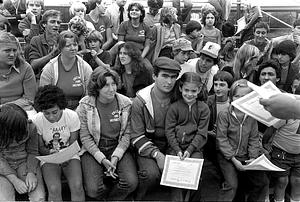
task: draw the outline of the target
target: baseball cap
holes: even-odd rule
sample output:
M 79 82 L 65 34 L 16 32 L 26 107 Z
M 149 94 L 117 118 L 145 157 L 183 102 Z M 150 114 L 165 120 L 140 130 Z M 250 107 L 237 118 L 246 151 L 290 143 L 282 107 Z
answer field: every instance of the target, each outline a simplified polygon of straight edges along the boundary
M 218 44 L 213 42 L 207 42 L 203 48 L 200 52 L 201 53 L 209 56 L 215 59 L 218 58 L 218 54 L 221 48 L 222 47 Z
M 184 38 L 178 38 L 180 39 L 176 39 L 174 42 L 172 50 L 173 48 L 173 52 L 175 50 L 190 51 L 194 51 L 192 47 L 192 45 L 190 41 Z

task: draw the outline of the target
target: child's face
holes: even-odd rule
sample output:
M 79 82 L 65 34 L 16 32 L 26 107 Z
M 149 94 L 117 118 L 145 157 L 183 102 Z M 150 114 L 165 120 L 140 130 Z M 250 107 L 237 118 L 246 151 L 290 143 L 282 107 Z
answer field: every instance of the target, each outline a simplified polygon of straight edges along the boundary
M 33 13 L 35 16 L 36 14 L 36 16 L 41 14 L 42 7 L 41 5 L 41 1 L 31 0 L 29 0 L 27 3 L 27 11 L 29 11 Z
M 180 86 L 179 89 L 182 94 L 183 99 L 187 104 L 191 104 L 195 102 L 200 91 L 200 86 L 198 84 L 189 82 L 184 82 L 181 88 Z
M 196 38 L 200 37 L 201 33 L 199 32 L 202 30 L 198 30 L 197 29 L 193 30 L 190 34 L 191 38 L 197 39 Z
M 246 95 L 251 92 L 251 89 L 248 87 L 237 87 L 235 94 L 234 96 L 233 94 L 232 101 L 233 101 L 238 99 Z
M 205 21 L 207 26 L 213 26 L 215 22 L 215 16 L 211 13 L 209 13 L 206 17 Z
M 63 111 L 64 110 L 61 110 L 56 104 L 55 106 L 46 110 L 43 110 L 42 112 L 45 117 L 49 122 L 53 123 L 58 122 L 61 118 Z
M 214 91 L 216 96 L 219 97 L 228 97 L 228 93 L 230 89 L 228 86 L 227 82 L 226 81 L 222 81 L 219 80 L 215 81 L 214 82 Z
M 99 40 L 90 40 L 88 43 L 89 48 L 93 50 L 98 51 L 100 48 L 101 44 Z
M 183 64 L 189 59 L 190 55 L 190 51 L 184 51 L 180 50 L 178 54 L 174 56 L 174 60 L 178 62 L 179 64 Z
M 300 80 L 295 79 L 293 82 L 291 87 L 292 89 L 293 94 L 295 94 L 296 90 L 298 87 L 300 83 Z
M 264 28 L 256 28 L 255 32 L 254 33 L 254 38 L 256 41 L 257 42 L 264 42 L 267 36 L 267 30 Z

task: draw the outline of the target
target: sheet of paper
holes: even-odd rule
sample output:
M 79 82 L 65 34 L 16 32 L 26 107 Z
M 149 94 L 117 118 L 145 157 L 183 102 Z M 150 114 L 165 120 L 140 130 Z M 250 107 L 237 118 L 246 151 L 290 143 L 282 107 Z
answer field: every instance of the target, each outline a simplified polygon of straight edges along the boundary
M 245 16 L 241 17 L 241 18 L 237 20 L 237 30 L 235 34 L 236 35 L 240 33 L 246 26 L 246 23 Z
M 271 82 L 267 82 L 262 86 L 257 89 L 255 88 L 256 91 L 252 91 L 252 92 L 232 102 L 232 105 L 241 111 L 252 117 L 258 121 L 268 126 L 269 127 L 273 125 L 279 121 L 281 119 L 278 119 L 274 117 L 267 111 L 264 108 L 259 102 L 259 99 L 263 97 L 262 96 L 266 98 L 269 96 L 276 94 L 281 93 L 279 89 Z
M 268 159 L 263 153 L 262 155 L 244 167 L 247 170 L 256 170 L 273 171 L 285 171 L 285 170 L 280 168 L 277 166 L 273 164 Z
M 164 167 L 160 184 L 162 185 L 180 188 L 197 190 L 198 188 L 201 173 L 204 160 L 203 159 L 187 158 L 183 160 L 182 160 L 177 156 L 166 155 Z
M 68 147 L 61 150 L 57 153 L 49 154 L 51 155 L 41 156 L 37 156 L 36 158 L 44 162 L 49 163 L 60 164 L 69 160 L 76 154 L 80 151 L 80 148 L 77 141 L 76 140 L 73 144 Z

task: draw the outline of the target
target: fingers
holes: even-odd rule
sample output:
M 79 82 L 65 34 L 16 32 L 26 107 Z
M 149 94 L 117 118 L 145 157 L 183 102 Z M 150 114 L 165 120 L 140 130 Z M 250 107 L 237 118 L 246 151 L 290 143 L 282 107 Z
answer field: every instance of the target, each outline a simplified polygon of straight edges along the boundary
M 259 103 L 265 107 L 269 105 L 270 102 L 269 99 L 265 99 L 261 98 L 259 101 Z

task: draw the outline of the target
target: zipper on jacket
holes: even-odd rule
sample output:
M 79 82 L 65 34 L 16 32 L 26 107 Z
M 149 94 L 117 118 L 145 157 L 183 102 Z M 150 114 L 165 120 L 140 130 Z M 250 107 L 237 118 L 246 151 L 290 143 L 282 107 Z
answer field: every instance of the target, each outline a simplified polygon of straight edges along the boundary
M 239 139 L 238 146 L 236 150 L 235 155 L 238 154 L 238 153 L 240 146 L 242 138 L 242 132 L 243 124 L 245 120 L 247 117 L 247 115 L 245 114 L 243 119 L 242 122 L 240 122 L 236 115 L 234 111 L 232 111 L 233 116 L 236 118 L 239 123 L 240 127 L 239 132 Z
M 185 136 L 186 133 L 184 131 L 183 136 L 181 141 L 183 145 L 184 142 Z

